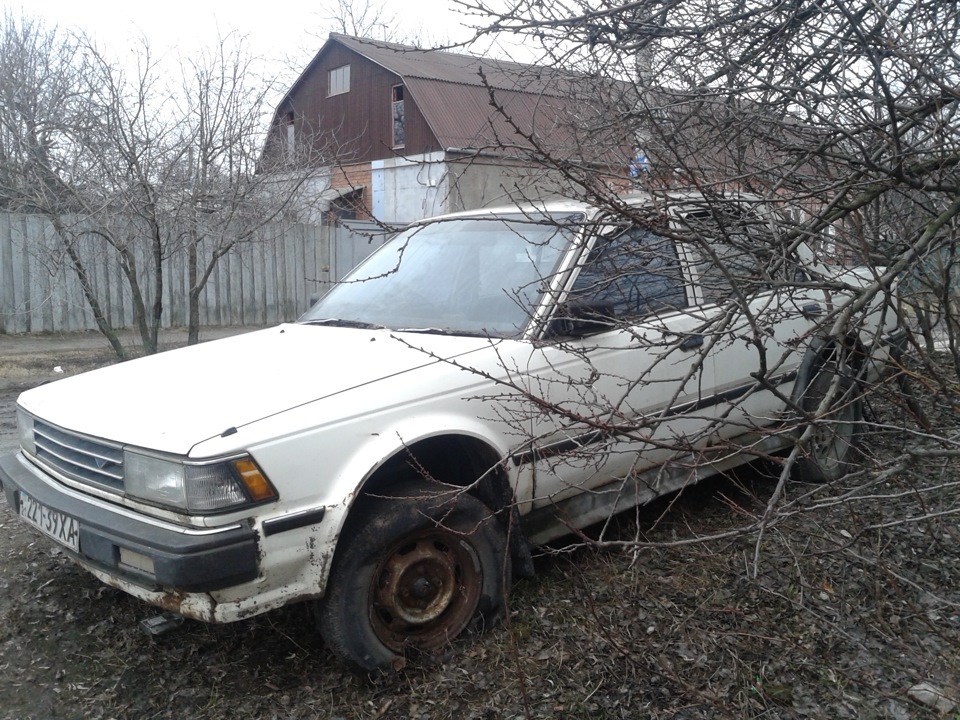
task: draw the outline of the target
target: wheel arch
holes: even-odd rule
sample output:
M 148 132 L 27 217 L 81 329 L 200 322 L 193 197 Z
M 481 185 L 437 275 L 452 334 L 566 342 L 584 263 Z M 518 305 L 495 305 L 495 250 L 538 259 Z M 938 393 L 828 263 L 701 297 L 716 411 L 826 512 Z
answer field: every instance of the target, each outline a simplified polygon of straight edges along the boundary
M 396 483 L 418 478 L 426 482 L 435 482 L 463 488 L 494 512 L 508 542 L 514 575 L 525 577 L 534 574 L 530 547 L 522 531 L 516 499 L 510 484 L 505 457 L 494 447 L 483 439 L 464 433 L 444 433 L 424 437 L 400 447 L 366 477 L 357 491 L 348 511 L 344 527 L 348 527 L 352 518 L 360 515 L 365 502 Z
M 838 480 L 851 470 L 856 458 L 856 440 L 863 415 L 861 398 L 863 374 L 867 358 L 864 347 L 855 333 L 850 333 L 841 339 L 820 336 L 810 345 L 799 370 L 792 397 L 793 409 L 797 414 L 797 426 L 794 432 L 800 454 L 792 468 L 794 478 L 810 483 L 825 483 Z M 831 404 L 824 410 L 824 404 L 827 400 Z
M 852 365 L 858 375 L 868 355 L 868 351 L 857 333 L 850 332 L 842 338 L 838 338 L 821 335 L 816 336 L 810 343 L 799 366 L 791 395 L 791 403 L 798 407 L 806 391 L 818 370 L 838 352 L 845 353 L 852 361 Z

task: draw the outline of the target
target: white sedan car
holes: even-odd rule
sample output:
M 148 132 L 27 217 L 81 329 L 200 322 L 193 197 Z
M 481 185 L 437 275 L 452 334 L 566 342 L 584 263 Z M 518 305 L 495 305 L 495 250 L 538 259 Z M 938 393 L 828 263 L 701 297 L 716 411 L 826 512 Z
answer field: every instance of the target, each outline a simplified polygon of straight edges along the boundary
M 411 654 L 435 652 L 465 631 L 498 619 L 511 575 L 531 573 L 530 548 L 733 466 L 785 450 L 805 480 L 828 481 L 845 473 L 858 423 L 863 379 L 883 356 L 895 321 L 883 302 L 883 280 L 823 266 L 800 240 L 779 232 L 771 214 L 755 199 L 677 194 L 626 198 L 616 213 L 573 202 L 477 211 L 420 222 L 399 234 L 320 300 L 301 321 L 105 368 L 26 391 L 17 402 L 21 450 L 0 460 L 0 478 L 10 507 L 103 581 L 167 610 L 207 622 L 229 622 L 309 599 L 328 646 L 356 671 L 396 670 Z

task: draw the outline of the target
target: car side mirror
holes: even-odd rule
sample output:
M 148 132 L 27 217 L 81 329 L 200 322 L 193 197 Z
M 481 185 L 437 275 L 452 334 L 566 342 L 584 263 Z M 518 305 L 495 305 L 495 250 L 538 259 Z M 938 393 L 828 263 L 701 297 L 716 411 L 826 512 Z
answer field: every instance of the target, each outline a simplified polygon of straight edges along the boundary
M 565 303 L 560 306 L 555 317 L 551 320 L 547 334 L 552 337 L 582 337 L 611 330 L 616 326 L 616 313 L 613 303 L 597 300 L 578 300 Z

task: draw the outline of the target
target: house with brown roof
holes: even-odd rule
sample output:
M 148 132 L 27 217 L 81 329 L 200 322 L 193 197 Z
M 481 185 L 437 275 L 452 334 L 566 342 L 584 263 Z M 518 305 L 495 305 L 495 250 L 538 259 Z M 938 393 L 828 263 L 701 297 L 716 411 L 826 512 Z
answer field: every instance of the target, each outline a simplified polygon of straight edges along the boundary
M 518 198 L 533 199 L 558 192 L 562 177 L 555 169 L 565 163 L 588 164 L 613 178 L 627 176 L 632 140 L 629 133 L 609 122 L 606 136 L 596 130 L 601 112 L 608 117 L 612 94 L 623 91 L 561 70 L 347 36 L 333 33 L 278 104 L 262 159 L 266 169 L 282 169 L 285 163 L 309 163 L 318 168 L 316 189 L 329 205 L 328 217 L 347 219 L 369 217 L 385 222 L 408 222 L 436 214 L 497 204 Z

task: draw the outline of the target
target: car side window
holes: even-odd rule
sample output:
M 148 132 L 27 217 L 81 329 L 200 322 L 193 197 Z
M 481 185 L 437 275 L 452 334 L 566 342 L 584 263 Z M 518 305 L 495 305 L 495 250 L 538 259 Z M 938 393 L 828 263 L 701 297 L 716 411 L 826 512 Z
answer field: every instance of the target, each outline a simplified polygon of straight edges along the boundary
M 611 227 L 596 237 L 595 244 L 582 267 L 571 291 L 568 304 L 572 312 L 581 316 L 601 317 L 611 320 L 638 319 L 651 314 L 685 307 L 688 303 L 681 267 L 673 239 L 657 234 L 654 230 L 638 226 L 624 227 Z
M 725 208 L 720 216 L 714 211 L 696 211 L 685 214 L 681 219 L 682 230 L 689 231 L 694 237 L 693 243 L 698 257 L 696 267 L 704 300 L 708 304 L 724 302 L 739 293 L 748 296 L 769 290 L 772 286 L 769 271 L 771 256 L 769 235 L 761 220 L 748 212 L 739 212 L 732 208 Z

